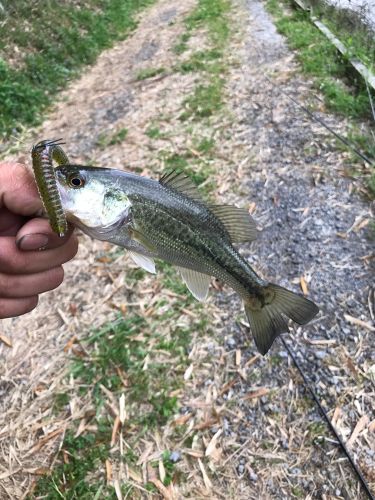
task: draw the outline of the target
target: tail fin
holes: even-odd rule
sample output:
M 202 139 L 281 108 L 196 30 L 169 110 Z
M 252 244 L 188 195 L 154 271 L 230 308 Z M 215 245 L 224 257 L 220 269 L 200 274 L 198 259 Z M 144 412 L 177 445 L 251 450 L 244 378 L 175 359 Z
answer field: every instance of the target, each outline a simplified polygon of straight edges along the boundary
M 285 316 L 300 324 L 306 324 L 318 313 L 319 309 L 313 302 L 280 286 L 271 284 L 265 287 L 263 297 L 255 297 L 245 300 L 245 309 L 253 336 L 257 347 L 259 351 L 262 355 L 266 354 L 274 341 L 279 334 L 289 331 Z

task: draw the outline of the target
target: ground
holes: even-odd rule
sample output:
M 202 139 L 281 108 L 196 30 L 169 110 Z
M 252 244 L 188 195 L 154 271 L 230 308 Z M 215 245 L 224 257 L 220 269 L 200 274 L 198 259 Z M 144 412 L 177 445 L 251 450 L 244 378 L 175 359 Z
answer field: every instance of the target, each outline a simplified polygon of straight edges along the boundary
M 369 238 L 370 207 L 361 195 L 361 184 L 348 175 L 351 158 L 322 126 L 313 122 L 285 94 L 312 108 L 337 132 L 345 134 L 346 120 L 328 113 L 309 81 L 300 74 L 296 61 L 258 0 L 235 0 L 227 14 L 231 32 L 225 55 L 224 107 L 205 117 L 190 98 L 208 77 L 204 70 L 181 71 L 179 65 L 213 43 L 207 26 L 191 31 L 184 53 L 175 49 L 186 29 L 184 19 L 196 6 L 195 1 L 161 0 L 142 14 L 135 34 L 101 55 L 95 65 L 69 87 L 41 127 L 33 132 L 33 140 L 63 137 L 71 162 L 110 166 L 156 177 L 175 161 L 200 172 L 209 193 L 217 201 L 248 207 L 257 223 L 260 235 L 254 244 L 240 247 L 253 266 L 267 279 L 309 295 L 322 309 L 318 317 L 306 327 L 295 329 L 284 338 L 297 357 L 329 415 L 375 491 L 374 338 L 373 242 Z M 132 485 L 128 498 L 292 498 L 365 498 L 355 475 L 321 418 L 281 341 L 276 341 L 267 357 L 257 355 L 238 296 L 215 281 L 208 303 L 202 307 L 188 306 L 178 311 L 178 319 L 158 320 L 166 310 L 178 308 L 179 294 L 165 286 L 165 280 L 151 276 L 129 281 L 134 268 L 127 256 L 107 244 L 81 236 L 79 256 L 65 267 L 67 277 L 61 288 L 42 297 L 37 310 L 23 317 L 3 321 L 3 334 L 10 339 L 13 347 L 0 346 L 4 362 L 0 370 L 0 442 L 4 466 L 0 465 L 1 498 L 24 498 L 39 478 L 58 465 L 64 436 L 74 427 L 75 437 L 97 428 L 91 393 L 81 396 L 69 368 L 73 348 L 94 329 L 134 310 L 172 339 L 176 326 L 188 327 L 191 335 L 182 372 L 167 352 L 159 353 L 180 385 L 174 392 L 179 408 L 160 425 L 132 442 L 124 424 L 106 462 L 106 470 L 98 470 L 95 481 L 106 478 L 121 499 L 121 484 Z M 175 450 L 179 457 L 172 483 L 164 487 L 165 470 L 161 458 L 164 450 Z M 101 411 L 115 421 L 124 403 L 104 387 L 108 399 Z M 136 456 L 135 465 L 122 467 L 116 458 L 130 443 Z M 54 409 L 55 394 L 70 394 L 69 408 L 59 412 Z M 132 403 L 127 412 L 143 412 L 143 406 Z M 63 492 L 58 498 L 80 498 Z M 143 360 L 143 370 L 148 371 L 148 355 Z M 145 488 L 151 482 L 155 488 L 153 494 Z M 197 327 L 203 317 L 209 326 Z M 27 155 L 17 158 L 31 163 Z

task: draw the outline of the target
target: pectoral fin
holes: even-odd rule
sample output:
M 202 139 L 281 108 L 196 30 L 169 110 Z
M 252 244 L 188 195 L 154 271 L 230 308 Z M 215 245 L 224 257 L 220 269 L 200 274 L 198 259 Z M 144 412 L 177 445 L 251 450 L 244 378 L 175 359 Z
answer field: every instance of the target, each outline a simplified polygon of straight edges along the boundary
M 137 265 L 147 271 L 153 274 L 156 274 L 156 271 L 154 259 L 135 252 L 133 251 L 129 251 L 129 255 Z
M 202 301 L 206 299 L 208 292 L 210 281 L 210 276 L 185 268 L 181 267 L 177 267 L 186 285 L 192 294 L 197 300 Z

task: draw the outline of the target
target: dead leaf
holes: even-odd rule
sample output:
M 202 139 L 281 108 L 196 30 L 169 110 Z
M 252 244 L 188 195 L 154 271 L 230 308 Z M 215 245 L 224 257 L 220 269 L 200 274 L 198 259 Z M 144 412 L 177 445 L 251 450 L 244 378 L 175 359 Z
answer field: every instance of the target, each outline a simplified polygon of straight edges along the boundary
M 75 335 L 73 335 L 66 344 L 64 348 L 64 352 L 68 352 L 72 347 L 73 345 L 77 340 L 77 336 Z
M 191 412 L 181 416 L 177 418 L 173 421 L 173 425 L 176 426 L 184 425 L 192 416 Z
M 121 421 L 119 416 L 116 416 L 113 427 L 112 432 L 111 441 L 110 446 L 113 447 L 116 441 L 116 436 L 121 426 Z
M 6 335 L 2 334 L 0 334 L 0 342 L 3 342 L 7 347 L 11 348 L 13 345 L 11 341 Z
M 307 283 L 303 275 L 302 277 L 301 275 L 300 279 L 300 283 L 301 289 L 304 295 L 307 296 L 308 294 L 308 290 Z
M 242 397 L 243 400 L 247 400 L 255 398 L 261 397 L 269 393 L 270 391 L 269 389 L 265 387 L 262 387 L 258 389 L 250 392 L 246 394 L 246 395 Z
M 219 429 L 212 438 L 206 448 L 205 452 L 205 456 L 210 456 L 216 448 L 217 441 L 220 436 L 222 433 L 223 432 L 222 429 Z
M 344 318 L 350 323 L 355 325 L 373 332 L 374 330 L 375 332 L 375 327 L 368 323 L 364 321 L 357 318 L 351 316 L 347 314 L 344 314 Z
M 235 362 L 236 366 L 240 366 L 241 362 L 241 350 L 239 349 L 236 350 L 235 358 Z
M 198 462 L 203 478 L 204 483 L 207 489 L 210 490 L 212 489 L 212 484 L 207 474 L 203 465 L 202 461 L 198 457 Z
M 162 483 L 164 483 L 166 477 L 166 473 L 164 465 L 162 460 L 159 460 L 158 464 L 159 472 L 159 476 Z
M 184 379 L 185 381 L 189 380 L 190 376 L 191 377 L 193 370 L 193 364 L 190 364 L 188 368 L 186 370 L 184 374 Z
M 363 415 L 358 421 L 354 429 L 352 434 L 346 443 L 347 447 L 351 448 L 361 432 L 365 429 L 369 422 L 369 419 L 367 415 Z
M 112 479 L 112 467 L 111 463 L 107 458 L 105 462 L 106 472 L 106 477 L 107 483 L 110 483 Z

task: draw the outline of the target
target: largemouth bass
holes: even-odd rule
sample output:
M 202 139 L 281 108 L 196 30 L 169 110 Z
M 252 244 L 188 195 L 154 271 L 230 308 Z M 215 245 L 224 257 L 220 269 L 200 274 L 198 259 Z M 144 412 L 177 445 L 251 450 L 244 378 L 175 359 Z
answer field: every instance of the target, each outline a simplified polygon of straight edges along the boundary
M 187 286 L 197 299 L 204 300 L 207 295 L 211 276 L 215 277 L 232 287 L 242 298 L 252 333 L 258 350 L 263 354 L 267 353 L 278 334 L 288 331 L 287 317 L 299 324 L 305 324 L 318 313 L 318 307 L 308 299 L 263 279 L 254 271 L 232 244 L 255 240 L 256 232 L 255 225 L 246 210 L 227 205 L 219 206 L 205 203 L 191 180 L 183 174 L 174 172 L 164 176 L 158 181 L 117 170 L 105 168 L 64 165 L 56 168 L 57 185 L 67 220 L 92 237 L 110 242 L 128 249 L 136 263 L 150 272 L 155 272 L 154 258 L 159 258 L 177 266 Z

